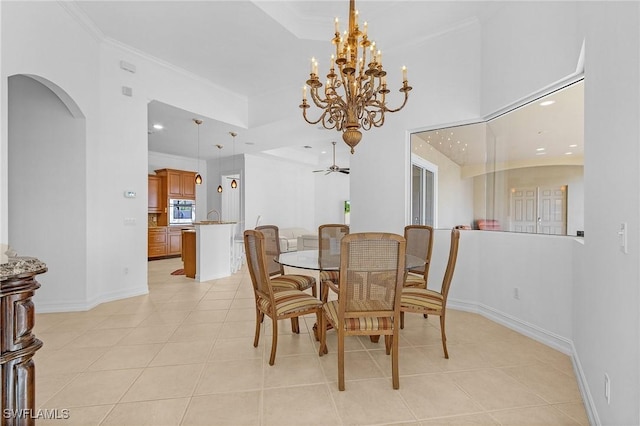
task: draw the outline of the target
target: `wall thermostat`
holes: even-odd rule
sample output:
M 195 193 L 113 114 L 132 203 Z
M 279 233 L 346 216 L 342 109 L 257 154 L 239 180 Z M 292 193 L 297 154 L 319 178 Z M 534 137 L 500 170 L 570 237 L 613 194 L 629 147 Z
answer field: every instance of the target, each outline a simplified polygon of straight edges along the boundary
M 134 191 L 124 191 L 124 197 L 127 198 L 135 198 L 136 196 L 136 192 Z

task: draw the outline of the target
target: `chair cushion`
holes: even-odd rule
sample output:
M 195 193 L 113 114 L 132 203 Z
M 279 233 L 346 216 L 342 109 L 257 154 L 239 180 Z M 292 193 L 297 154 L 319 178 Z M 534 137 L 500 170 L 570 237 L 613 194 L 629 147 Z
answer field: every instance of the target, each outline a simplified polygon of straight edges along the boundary
M 443 301 L 443 296 L 438 292 L 428 289 L 406 287 L 402 289 L 401 304 L 401 308 L 407 308 L 415 310 L 425 309 L 437 313 L 442 311 Z
M 271 278 L 271 284 L 275 291 L 279 291 L 283 289 L 288 289 L 305 290 L 309 288 L 313 288 L 315 285 L 315 278 L 311 276 L 292 274 L 286 274 Z
M 347 331 L 356 331 L 391 330 L 393 326 L 393 319 L 390 317 L 362 317 L 358 318 L 347 318 L 344 322 L 344 329 Z M 323 304 L 323 311 L 327 318 L 334 328 L 338 328 L 338 301 L 331 301 Z
M 404 284 L 404 288 L 405 287 L 426 288 L 426 284 L 423 276 L 421 275 L 414 274 L 410 273 L 408 273 L 405 280 Z
M 326 271 L 324 270 L 319 273 L 319 278 L 321 282 L 327 281 L 331 281 L 333 283 L 337 285 L 339 281 L 339 271 L 335 270 Z
M 321 306 L 321 302 L 316 298 L 298 290 L 281 290 L 283 291 L 274 292 L 274 298 L 276 306 L 276 313 L 278 316 L 297 312 L 310 310 Z M 269 312 L 271 305 L 270 300 L 261 298 L 258 302 L 262 311 Z

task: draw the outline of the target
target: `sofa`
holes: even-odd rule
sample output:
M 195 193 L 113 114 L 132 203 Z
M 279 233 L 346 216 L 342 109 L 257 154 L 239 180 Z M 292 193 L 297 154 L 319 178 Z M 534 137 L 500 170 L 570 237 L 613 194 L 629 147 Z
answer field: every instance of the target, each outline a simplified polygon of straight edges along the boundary
M 317 242 L 317 236 L 313 232 L 308 230 L 304 228 L 279 228 L 280 251 L 283 252 L 298 251 L 298 238 L 300 237 L 315 236 Z

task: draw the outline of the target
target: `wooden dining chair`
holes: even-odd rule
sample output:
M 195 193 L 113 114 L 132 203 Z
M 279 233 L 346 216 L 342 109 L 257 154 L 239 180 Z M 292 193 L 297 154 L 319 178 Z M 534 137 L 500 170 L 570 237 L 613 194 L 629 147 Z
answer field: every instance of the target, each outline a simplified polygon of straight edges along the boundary
M 384 335 L 386 352 L 392 356 L 392 380 L 394 389 L 399 389 L 398 350 L 398 328 L 397 323 L 400 313 L 400 298 L 404 275 L 406 242 L 403 236 L 387 233 L 357 233 L 344 236 L 341 241 L 340 260 L 339 291 L 338 300 L 330 301 L 323 305 L 319 330 L 320 338 L 319 356 L 327 353 L 326 338 L 327 322 L 337 330 L 338 344 L 338 386 L 341 391 L 345 389 L 344 337 L 353 335 L 374 336 Z
M 407 254 L 415 256 L 421 259 L 425 259 L 425 265 L 409 269 L 405 279 L 404 286 L 408 287 L 427 288 L 427 282 L 433 246 L 433 227 L 425 225 L 409 225 L 404 228 L 404 236 L 407 242 L 407 246 L 406 250 Z
M 266 251 L 266 239 L 260 231 L 246 230 L 244 234 L 245 251 L 249 270 L 254 291 L 256 314 L 256 325 L 254 341 L 254 347 L 258 347 L 261 325 L 265 315 L 272 319 L 272 343 L 269 364 L 274 365 L 277 347 L 278 327 L 278 320 L 291 319 L 294 332 L 299 333 L 299 316 L 316 313 L 316 319 L 319 323 L 322 303 L 317 298 L 297 289 L 283 289 L 275 290 L 269 277 L 267 264 L 269 260 Z
M 277 226 L 273 225 L 264 225 L 255 227 L 255 230 L 262 232 L 265 238 L 265 242 L 268 272 L 271 279 L 272 284 L 276 290 L 281 289 L 295 289 L 303 291 L 311 288 L 313 296 L 317 297 L 316 281 L 314 277 L 300 274 L 285 274 L 284 267 L 276 261 L 280 255 L 279 234 L 279 230 Z
M 451 238 L 449 256 L 440 291 L 433 290 L 414 287 L 404 287 L 402 290 L 401 300 L 400 329 L 404 328 L 404 312 L 417 313 L 421 313 L 424 315 L 435 315 L 440 317 L 440 325 L 442 342 L 445 358 L 449 358 L 446 342 L 445 323 L 446 307 L 448 295 L 456 264 L 459 244 L 460 230 L 454 228 L 451 232 Z
M 325 224 L 318 227 L 319 255 L 318 257 L 320 270 L 319 275 L 321 300 L 325 303 L 328 299 L 329 288 L 337 294 L 339 282 L 339 270 L 327 270 L 323 268 L 329 267 L 333 268 L 340 265 L 340 241 L 344 236 L 349 234 L 349 226 L 344 224 Z

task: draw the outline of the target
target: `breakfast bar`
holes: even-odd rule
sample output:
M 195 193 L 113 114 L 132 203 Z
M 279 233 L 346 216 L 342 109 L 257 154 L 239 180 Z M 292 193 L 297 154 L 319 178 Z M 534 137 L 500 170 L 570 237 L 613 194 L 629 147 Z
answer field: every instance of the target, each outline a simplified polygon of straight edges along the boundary
M 236 222 L 203 221 L 194 223 L 195 231 L 191 233 L 183 232 L 183 237 L 188 237 L 184 242 L 183 258 L 186 277 L 195 278 L 196 281 L 201 282 L 230 276 L 232 272 L 233 233 Z

